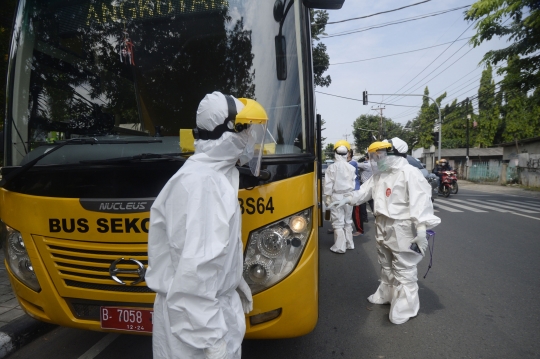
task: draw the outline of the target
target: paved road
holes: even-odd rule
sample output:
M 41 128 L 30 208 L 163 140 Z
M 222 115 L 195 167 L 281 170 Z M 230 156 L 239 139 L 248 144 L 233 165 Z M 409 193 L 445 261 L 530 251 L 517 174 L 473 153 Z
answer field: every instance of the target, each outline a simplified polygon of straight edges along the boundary
M 419 280 L 421 304 L 419 315 L 404 325 L 393 325 L 388 321 L 388 305 L 373 305 L 365 300 L 377 287 L 378 271 L 373 234 L 372 216 L 365 235 L 355 239 L 356 249 L 341 255 L 328 251 L 334 239 L 326 233 L 329 223 L 320 231 L 320 318 L 315 331 L 303 337 L 283 340 L 245 340 L 243 346 L 244 358 L 420 358 L 540 358 L 540 307 L 535 303 L 540 294 L 540 267 L 537 262 L 540 251 L 540 199 L 467 190 L 464 185 L 458 194 L 447 199 L 440 197 L 435 200 L 436 214 L 442 218 L 442 224 L 436 228 L 435 249 L 432 268 L 427 278 Z M 9 358 L 142 358 L 151 358 L 151 337 L 96 333 L 63 328 L 59 328 L 23 348 Z M 429 261 L 426 257 L 419 267 L 420 278 L 425 273 Z

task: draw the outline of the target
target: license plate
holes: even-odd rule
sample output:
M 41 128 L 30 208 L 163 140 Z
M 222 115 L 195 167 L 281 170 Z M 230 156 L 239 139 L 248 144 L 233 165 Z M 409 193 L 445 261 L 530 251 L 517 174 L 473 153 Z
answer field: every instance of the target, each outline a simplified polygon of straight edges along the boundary
M 148 309 L 113 307 L 102 306 L 100 309 L 100 320 L 102 329 L 109 329 L 125 331 L 152 333 L 153 323 L 153 310 Z

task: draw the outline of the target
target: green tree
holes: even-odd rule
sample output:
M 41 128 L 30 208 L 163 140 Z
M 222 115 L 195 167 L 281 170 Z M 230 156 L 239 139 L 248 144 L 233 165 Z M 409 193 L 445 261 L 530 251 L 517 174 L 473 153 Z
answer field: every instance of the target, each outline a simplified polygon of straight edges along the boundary
M 362 114 L 353 122 L 353 134 L 356 148 L 358 152 L 365 152 L 366 148 L 379 136 L 381 116 L 369 114 Z M 388 118 L 384 117 L 382 118 L 383 124 L 383 134 L 380 135 L 381 139 L 389 139 L 395 137 L 399 137 L 409 144 L 409 147 L 412 151 L 412 147 L 410 137 L 411 132 L 407 129 L 406 131 L 401 124 L 395 122 Z
M 424 91 L 424 96 L 422 100 L 422 104 L 415 125 L 415 131 L 417 131 L 418 139 L 418 147 L 429 148 L 433 143 L 432 134 L 439 117 L 439 112 L 436 104 L 430 104 L 429 93 L 428 87 L 426 87 Z M 440 106 L 442 101 L 446 96 L 446 92 L 434 100 Z
M 314 81 L 316 86 L 327 87 L 331 84 L 331 79 L 330 75 L 324 76 L 323 75 L 329 67 L 330 62 L 330 58 L 327 53 L 327 49 L 324 43 L 320 42 L 315 45 L 315 41 L 320 41 L 319 35 L 326 35 L 324 31 L 329 17 L 327 11 L 323 10 L 316 10 L 310 9 L 312 43 L 314 74 Z
M 327 160 L 328 159 L 332 159 L 333 161 L 333 151 L 334 144 L 332 143 L 328 143 L 330 144 L 327 144 L 323 151 L 323 161 Z
M 478 92 L 478 121 L 477 134 L 475 140 L 475 147 L 488 147 L 493 145 L 495 138 L 501 122 L 500 117 L 500 113 L 495 92 L 495 84 L 492 77 L 492 68 L 489 63 L 486 68 L 482 73 L 480 81 L 480 86 Z
M 474 122 L 477 121 L 477 117 L 473 112 L 473 106 L 471 101 L 467 102 L 462 100 L 459 104 L 455 98 L 451 105 L 447 105 L 442 111 L 443 116 L 441 148 L 465 148 L 467 145 L 466 131 L 469 124 L 469 147 L 473 147 L 476 139 L 476 131 L 474 127 Z M 467 122 L 467 115 L 471 115 L 471 119 Z
M 534 89 L 540 85 L 540 76 L 538 71 L 540 67 L 540 20 L 540 8 L 538 0 L 479 0 L 466 12 L 465 20 L 478 21 L 475 27 L 477 32 L 470 41 L 475 47 L 495 37 L 508 37 L 509 46 L 503 49 L 487 51 L 482 61 L 495 64 L 507 60 L 511 57 L 515 57 L 514 63 L 502 67 L 498 70 L 499 74 L 507 73 L 519 69 L 519 74 L 512 77 L 513 87 L 520 88 L 527 90 Z M 510 69 L 513 65 L 514 70 Z
M 503 122 L 502 141 L 506 142 L 510 142 L 514 141 L 518 148 L 518 140 L 536 136 L 540 129 L 538 115 L 540 111 L 538 101 L 538 89 L 529 97 L 525 88 L 517 88 L 515 85 L 521 73 L 516 64 L 519 60 L 515 55 L 508 60 L 509 70 L 501 83 L 501 90 L 504 102 L 502 108 Z
M 378 137 L 380 125 L 380 117 L 376 115 L 370 114 L 362 114 L 354 121 L 353 126 L 353 133 L 355 144 L 357 151 L 364 152 L 367 147 Z M 384 117 L 383 118 L 384 123 L 390 120 Z

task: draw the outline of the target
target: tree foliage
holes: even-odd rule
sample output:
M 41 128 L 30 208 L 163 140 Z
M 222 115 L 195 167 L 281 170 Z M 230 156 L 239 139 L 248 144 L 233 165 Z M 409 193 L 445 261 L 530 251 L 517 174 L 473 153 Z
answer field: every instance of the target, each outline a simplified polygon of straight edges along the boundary
M 314 81 L 316 86 L 327 87 L 331 84 L 331 79 L 330 75 L 324 76 L 323 75 L 328 69 L 330 64 L 330 60 L 325 43 L 320 42 L 315 45 L 315 41 L 320 41 L 319 35 L 326 35 L 324 31 L 329 17 L 328 12 L 324 10 L 316 10 L 310 9 L 311 27 L 311 33 L 313 42 L 312 45 L 313 58 L 314 74 Z
M 362 114 L 353 122 L 353 135 L 357 152 L 365 153 L 370 144 L 376 140 L 389 139 L 395 137 L 399 137 L 409 144 L 409 148 L 412 149 L 411 140 L 412 132 L 405 128 L 400 124 L 395 122 L 390 119 L 383 116 L 382 119 L 382 133 L 380 133 L 381 121 L 381 117 L 376 115 L 368 114 Z
M 333 161 L 333 149 L 334 145 L 333 143 L 329 143 L 324 148 L 322 156 L 323 157 L 322 160 L 324 161 L 327 159 L 332 159 Z
M 485 41 L 489 41 L 494 37 L 508 37 L 509 44 L 506 48 L 488 51 L 484 56 L 483 62 L 496 64 L 511 57 L 515 58 L 514 62 L 498 69 L 500 74 L 519 71 L 517 75 L 512 78 L 514 87 L 530 90 L 540 86 L 540 76 L 538 71 L 540 67 L 540 20 L 540 2 L 536 0 L 480 0 L 473 4 L 466 14 L 465 20 L 478 21 L 475 27 L 477 32 L 470 41 L 476 47 Z
M 520 60 L 515 56 L 509 60 L 509 70 L 502 82 L 501 89 L 504 101 L 503 112 L 503 123 L 504 129 L 502 139 L 505 143 L 535 136 L 540 129 L 538 113 L 540 105 L 534 95 L 529 97 L 526 91 L 515 87 L 516 80 L 520 75 L 519 70 L 516 69 L 515 62 Z
M 501 125 L 500 110 L 495 91 L 496 86 L 492 76 L 492 68 L 489 63 L 486 68 L 482 73 L 478 94 L 478 124 L 476 137 L 474 142 L 476 147 L 489 147 L 494 143 L 495 139 Z
M 426 87 L 424 91 L 424 96 L 422 99 L 422 104 L 417 117 L 411 124 L 412 130 L 416 133 L 417 139 L 416 147 L 429 148 L 433 143 L 432 134 L 434 131 L 435 126 L 438 122 L 439 116 L 439 111 L 435 103 L 430 103 L 428 87 Z M 446 97 L 446 93 L 444 93 L 434 100 L 441 106 L 441 101 Z

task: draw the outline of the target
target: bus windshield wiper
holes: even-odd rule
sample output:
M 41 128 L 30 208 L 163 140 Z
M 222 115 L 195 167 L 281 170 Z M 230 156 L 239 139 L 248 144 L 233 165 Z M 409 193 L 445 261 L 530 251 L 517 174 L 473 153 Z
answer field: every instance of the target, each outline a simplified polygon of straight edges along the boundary
M 153 139 L 130 140 L 132 139 L 121 139 L 101 140 L 91 137 L 86 138 L 78 138 L 55 142 L 56 146 L 29 162 L 4 176 L 0 182 L 0 187 L 4 187 L 12 181 L 26 172 L 35 165 L 38 161 L 59 149 L 67 145 L 84 145 L 88 144 L 92 145 L 97 144 L 121 144 L 144 143 L 161 143 L 163 140 L 151 138 Z
M 166 154 L 148 153 L 144 153 L 132 156 L 124 157 L 113 158 L 100 160 L 86 160 L 78 162 L 84 164 L 105 164 L 126 162 L 137 161 L 152 159 L 166 159 L 174 161 L 178 161 L 182 162 L 186 161 L 186 158 L 178 157 L 181 156 L 190 155 L 194 153 L 182 152 L 184 153 L 170 153 Z

